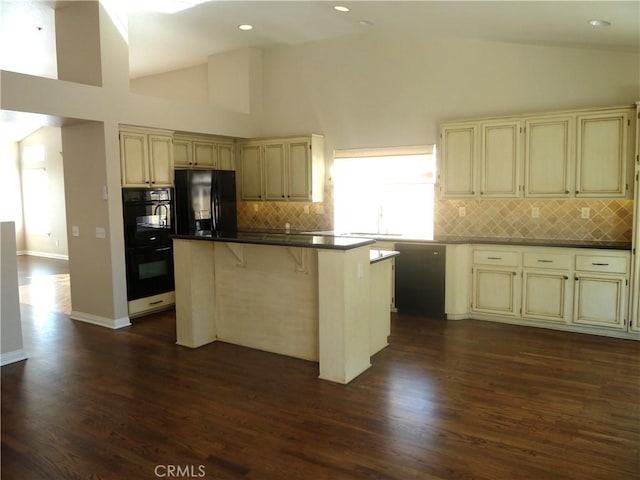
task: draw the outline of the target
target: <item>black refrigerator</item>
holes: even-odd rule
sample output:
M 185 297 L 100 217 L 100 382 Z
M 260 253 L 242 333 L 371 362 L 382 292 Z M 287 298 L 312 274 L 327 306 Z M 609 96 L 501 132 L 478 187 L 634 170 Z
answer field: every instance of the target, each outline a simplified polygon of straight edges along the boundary
M 175 170 L 175 190 L 176 234 L 181 235 L 210 236 L 221 236 L 237 233 L 236 188 L 235 172 L 226 170 Z

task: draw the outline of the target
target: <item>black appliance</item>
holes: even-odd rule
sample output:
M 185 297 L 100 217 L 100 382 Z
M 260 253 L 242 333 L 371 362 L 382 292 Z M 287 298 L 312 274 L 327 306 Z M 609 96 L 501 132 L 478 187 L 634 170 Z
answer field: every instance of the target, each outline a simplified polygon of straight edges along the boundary
M 399 313 L 408 313 L 424 315 L 438 319 L 445 319 L 445 262 L 446 251 L 444 245 L 426 245 L 397 243 L 395 249 L 401 253 L 395 259 L 395 304 Z
M 203 236 L 219 236 L 223 234 L 235 234 L 237 230 L 236 189 L 236 179 L 234 171 L 220 170 L 175 170 L 175 179 L 176 234 Z
M 122 188 L 125 238 L 125 248 L 127 279 L 127 292 L 128 300 L 134 300 L 174 290 L 173 252 L 171 235 L 175 234 L 175 211 L 173 202 L 174 192 L 173 188 Z

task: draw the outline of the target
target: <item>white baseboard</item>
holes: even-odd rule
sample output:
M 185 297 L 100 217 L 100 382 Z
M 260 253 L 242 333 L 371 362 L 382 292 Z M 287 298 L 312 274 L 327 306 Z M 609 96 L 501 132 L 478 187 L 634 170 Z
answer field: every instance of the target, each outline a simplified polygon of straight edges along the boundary
M 69 260 L 69 259 L 68 255 L 57 254 L 53 253 L 35 251 L 25 250 L 26 251 L 21 251 L 17 254 L 20 255 L 24 255 L 40 257 L 56 259 L 65 260 Z
M 24 250 L 20 250 L 16 252 L 16 255 L 20 256 L 23 255 L 27 255 L 27 252 Z
M 20 349 L 0 354 L 0 366 L 3 366 L 28 359 L 25 349 Z
M 72 311 L 70 315 L 71 319 L 80 321 L 112 329 L 117 329 L 125 327 L 132 325 L 131 324 L 129 317 L 125 317 L 117 319 L 112 319 L 82 312 Z

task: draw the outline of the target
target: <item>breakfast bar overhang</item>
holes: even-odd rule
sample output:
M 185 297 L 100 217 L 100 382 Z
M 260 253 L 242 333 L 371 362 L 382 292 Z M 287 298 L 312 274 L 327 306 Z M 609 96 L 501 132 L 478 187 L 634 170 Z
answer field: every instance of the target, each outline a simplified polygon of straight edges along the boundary
M 243 232 L 239 233 L 196 236 L 178 235 L 174 237 L 175 288 L 177 344 L 195 349 L 217 340 L 311 361 L 319 362 L 319 379 L 346 384 L 371 366 L 370 357 L 386 346 L 389 330 L 391 287 L 389 283 L 390 262 L 386 261 L 398 252 L 370 251 L 373 239 L 295 234 Z

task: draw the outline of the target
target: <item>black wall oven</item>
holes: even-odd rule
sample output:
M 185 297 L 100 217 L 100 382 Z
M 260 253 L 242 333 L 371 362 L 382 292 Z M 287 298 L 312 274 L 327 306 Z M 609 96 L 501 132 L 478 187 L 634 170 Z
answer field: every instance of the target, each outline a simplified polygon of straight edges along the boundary
M 171 291 L 174 290 L 173 252 L 171 235 L 175 233 L 175 212 L 173 200 L 174 193 L 172 188 L 123 188 L 123 203 L 127 281 L 127 293 L 129 301 Z

